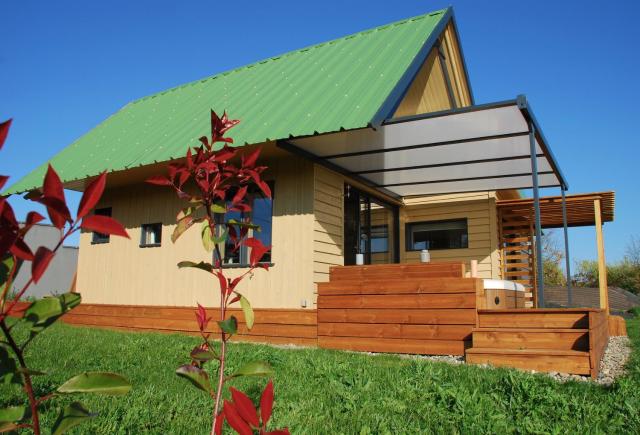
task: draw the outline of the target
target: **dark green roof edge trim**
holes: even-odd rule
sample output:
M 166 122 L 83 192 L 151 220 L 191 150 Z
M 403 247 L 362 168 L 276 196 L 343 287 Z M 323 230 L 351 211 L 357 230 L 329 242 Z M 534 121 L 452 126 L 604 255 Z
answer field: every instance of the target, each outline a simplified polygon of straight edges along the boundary
M 434 44 L 446 27 L 452 17 L 452 7 L 446 8 L 444 14 L 436 27 L 429 36 L 407 70 L 405 72 L 392 91 L 378 110 L 372 119 L 370 123 L 374 128 L 379 127 L 383 121 L 390 118 L 398 107 L 428 56 Z M 437 11 L 428 15 L 434 15 L 442 11 Z
M 471 106 L 475 105 L 475 99 L 473 90 L 468 70 L 462 42 L 458 27 L 456 18 L 455 13 L 452 7 L 450 7 L 451 13 L 451 20 L 455 34 L 458 44 L 458 49 L 462 62 L 463 71 L 465 76 L 467 88 L 468 88 Z

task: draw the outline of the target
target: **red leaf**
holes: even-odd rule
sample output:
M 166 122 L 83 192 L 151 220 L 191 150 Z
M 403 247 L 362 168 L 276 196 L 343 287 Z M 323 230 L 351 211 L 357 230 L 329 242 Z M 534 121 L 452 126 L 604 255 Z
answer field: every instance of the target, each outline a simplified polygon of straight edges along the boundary
M 240 416 L 248 423 L 255 428 L 259 427 L 260 425 L 256 408 L 251 401 L 245 394 L 238 390 L 230 386 L 230 389 L 233 401 Z
M 147 183 L 155 185 L 167 186 L 171 186 L 172 182 L 164 176 L 158 175 L 157 176 L 153 176 L 145 180 L 146 182 Z
M 80 219 L 87 215 L 97 204 L 103 194 L 106 182 L 106 172 L 103 172 L 94 180 L 88 185 L 84 192 L 80 201 L 77 213 L 77 219 Z
M 24 226 L 20 229 L 20 234 L 23 235 L 27 233 L 31 228 L 34 225 L 43 220 L 44 220 L 44 217 L 38 213 L 34 211 L 30 211 L 27 215 Z
M 270 188 L 268 184 L 262 180 L 260 180 L 256 183 L 261 190 L 267 198 L 271 198 L 272 197 L 272 193 Z
M 208 322 L 212 319 L 206 317 L 206 311 L 204 307 L 202 307 L 198 302 L 198 308 L 195 314 L 198 324 L 199 328 L 201 332 L 205 330 L 207 326 Z
M 8 135 L 8 132 L 12 122 L 12 118 L 2 123 L 0 123 L 0 148 L 1 150 L 3 146 L 6 139 Z
M 37 249 L 36 253 L 32 262 L 32 277 L 35 283 L 37 283 L 46 270 L 49 264 L 54 257 L 54 253 L 46 247 L 42 246 Z
M 45 219 L 43 216 L 38 213 L 34 211 L 32 211 L 28 213 L 25 221 L 25 225 L 30 227 L 31 226 Z
M 107 216 L 93 215 L 84 217 L 81 228 L 97 232 L 102 234 L 106 234 L 120 236 L 130 238 L 126 230 L 119 222 L 112 218 Z
M 222 427 L 225 419 L 223 411 L 217 415 L 217 416 L 214 423 L 214 431 L 215 435 L 221 435 L 222 433 Z
M 216 274 L 219 280 L 220 284 L 221 293 L 226 295 L 228 288 L 228 281 L 224 275 L 219 270 Z
M 43 183 L 43 193 L 41 198 L 37 200 L 39 202 L 47 206 L 47 211 L 52 222 L 56 228 L 60 229 L 64 227 L 65 222 L 72 221 L 69 211 L 66 204 L 62 183 L 58 175 L 51 165 L 49 165 Z
M 256 163 L 259 156 L 261 152 L 261 148 L 256 148 L 255 150 L 250 153 L 245 157 L 245 155 L 242 156 L 242 166 L 245 167 L 251 167 L 255 166 Z
M 13 236 L 9 238 L 14 238 L 12 245 L 10 248 L 10 252 L 17 257 L 25 261 L 31 261 L 34 259 L 34 255 L 28 246 L 21 237 Z
M 232 200 L 232 204 L 237 204 L 243 200 L 247 192 L 248 188 L 247 186 L 244 186 L 240 188 L 234 196 Z
M 191 149 L 192 148 L 188 148 L 186 155 L 186 161 L 187 167 L 190 171 L 192 169 L 194 165 L 193 160 Z
M 273 384 L 270 379 L 261 396 L 260 403 L 260 410 L 263 428 L 265 428 L 271 416 L 273 407 L 274 397 Z
M 260 262 L 264 255 L 270 250 L 270 246 L 265 246 L 258 238 L 252 237 L 245 240 L 243 244 L 246 246 L 251 248 L 250 257 L 250 262 L 251 266 L 255 266 L 256 264 Z
M 58 175 L 51 165 L 49 164 L 44 180 L 43 185 L 43 196 L 50 198 L 55 198 L 64 202 L 65 202 L 63 187 L 62 183 Z
M 3 188 L 6 182 L 9 178 L 8 176 L 0 175 L 0 191 Z
M 189 179 L 190 173 L 185 169 L 183 169 L 179 171 L 179 175 L 178 186 L 180 187 Z
M 35 200 L 35 201 L 40 203 L 46 206 L 49 217 L 55 227 L 59 229 L 62 229 L 67 221 L 71 221 L 70 213 L 64 201 L 51 197 L 41 197 Z
M 216 152 L 213 157 L 213 161 L 218 162 L 225 162 L 233 158 L 235 155 L 237 151 L 233 148 L 230 147 L 225 144 L 223 148 Z
M 224 402 L 223 411 L 226 419 L 230 426 L 237 432 L 241 435 L 252 435 L 253 433 L 250 427 L 241 417 L 236 409 L 232 403 L 225 400 Z

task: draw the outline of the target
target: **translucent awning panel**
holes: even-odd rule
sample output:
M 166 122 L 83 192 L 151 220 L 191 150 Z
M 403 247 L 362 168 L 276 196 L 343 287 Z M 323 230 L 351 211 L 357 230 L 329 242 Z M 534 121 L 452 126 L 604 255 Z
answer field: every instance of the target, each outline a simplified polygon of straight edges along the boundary
M 533 187 L 531 162 L 530 127 L 535 131 L 536 157 L 540 187 L 568 186 L 525 99 L 520 97 L 516 100 L 448 111 L 389 120 L 377 128 L 358 129 L 289 140 L 279 144 L 284 148 L 301 152 L 347 174 L 357 177 L 373 187 L 385 190 L 399 196 L 509 189 L 525 189 Z

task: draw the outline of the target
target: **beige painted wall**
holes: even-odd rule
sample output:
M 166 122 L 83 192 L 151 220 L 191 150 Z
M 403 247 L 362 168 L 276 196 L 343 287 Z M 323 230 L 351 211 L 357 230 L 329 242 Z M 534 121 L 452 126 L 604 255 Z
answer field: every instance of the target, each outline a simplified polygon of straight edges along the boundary
M 132 240 L 115 237 L 107 244 L 91 245 L 91 233 L 81 233 L 77 287 L 86 303 L 189 306 L 199 303 L 209 306 L 218 305 L 218 286 L 205 272 L 194 269 L 178 269 L 176 265 L 181 260 L 209 261 L 210 257 L 201 246 L 199 228 L 191 228 L 174 245 L 170 238 L 175 225 L 175 217 L 182 203 L 169 189 L 143 184 L 137 184 L 127 187 L 107 190 L 99 207 L 112 207 L 113 216 L 124 224 Z M 266 178 L 275 180 L 273 228 L 272 239 L 273 246 L 272 260 L 275 264 L 269 271 L 257 270 L 252 279 L 246 279 L 239 289 L 258 308 L 301 308 L 301 300 L 307 300 L 307 308 L 314 308 L 313 259 L 314 191 L 313 164 L 294 155 L 265 162 L 270 168 Z M 162 222 L 162 247 L 140 248 L 140 224 Z M 228 269 L 232 278 L 246 269 Z
M 430 250 L 431 261 L 465 261 L 468 271 L 470 260 L 477 260 L 479 276 L 485 278 L 499 278 L 499 262 L 497 228 L 497 218 L 495 204 L 495 195 L 490 192 L 427 196 L 421 197 L 405 198 L 405 206 L 400 209 L 400 254 L 401 262 L 418 262 L 420 253 L 416 251 L 407 251 L 405 244 L 405 223 L 467 218 L 469 242 L 468 248 L 464 249 Z

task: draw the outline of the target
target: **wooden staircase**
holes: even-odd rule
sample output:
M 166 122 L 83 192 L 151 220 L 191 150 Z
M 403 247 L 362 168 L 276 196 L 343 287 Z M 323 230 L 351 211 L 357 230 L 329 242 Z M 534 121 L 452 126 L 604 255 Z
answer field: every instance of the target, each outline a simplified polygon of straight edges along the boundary
M 468 363 L 512 367 L 529 370 L 597 376 L 600 360 L 608 341 L 608 325 L 606 311 L 592 309 L 517 309 L 513 310 L 478 310 L 478 322 L 472 333 L 472 347 L 466 351 L 466 359 Z

